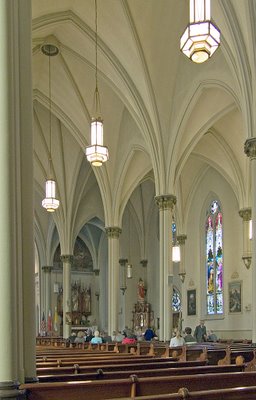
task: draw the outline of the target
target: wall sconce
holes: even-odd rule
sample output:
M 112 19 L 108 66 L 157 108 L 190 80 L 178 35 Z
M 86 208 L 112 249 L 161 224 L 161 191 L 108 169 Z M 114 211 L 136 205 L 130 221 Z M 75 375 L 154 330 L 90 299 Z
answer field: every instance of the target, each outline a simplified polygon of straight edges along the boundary
M 100 293 L 99 291 L 95 291 L 95 295 L 98 302 L 99 301 Z
M 252 243 L 251 237 L 252 239 L 252 225 L 251 212 L 251 208 L 247 207 L 249 208 L 244 208 L 240 210 L 239 211 L 239 215 L 242 219 L 243 221 L 243 252 L 242 259 L 247 269 L 249 269 L 251 265 L 252 258 L 251 241 Z
M 180 247 L 177 241 L 173 246 L 172 249 L 172 260 L 175 264 L 176 263 L 180 262 L 181 259 L 180 254 Z
M 121 267 L 121 284 L 120 289 L 123 295 L 124 295 L 127 288 L 126 283 L 126 273 L 125 268 L 128 261 L 127 259 L 119 259 L 119 263 Z
M 132 266 L 133 265 L 129 264 L 127 266 L 127 275 L 126 275 L 128 279 L 131 279 L 132 277 Z

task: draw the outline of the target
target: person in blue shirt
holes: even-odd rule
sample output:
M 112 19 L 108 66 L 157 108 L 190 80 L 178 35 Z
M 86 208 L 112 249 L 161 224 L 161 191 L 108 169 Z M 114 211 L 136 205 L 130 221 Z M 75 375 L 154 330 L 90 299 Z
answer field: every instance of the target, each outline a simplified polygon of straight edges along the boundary
M 154 338 L 158 338 L 157 337 L 154 332 L 152 328 L 147 328 L 144 334 L 144 338 L 146 341 L 150 341 Z

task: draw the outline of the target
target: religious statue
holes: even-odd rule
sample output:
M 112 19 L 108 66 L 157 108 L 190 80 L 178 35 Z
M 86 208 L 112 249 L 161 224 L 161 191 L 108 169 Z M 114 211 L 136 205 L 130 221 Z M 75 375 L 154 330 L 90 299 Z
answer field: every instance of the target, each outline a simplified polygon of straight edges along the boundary
M 140 302 L 144 302 L 145 300 L 145 287 L 144 282 L 142 278 L 140 278 L 138 284 L 137 293 L 138 297 L 138 301 Z

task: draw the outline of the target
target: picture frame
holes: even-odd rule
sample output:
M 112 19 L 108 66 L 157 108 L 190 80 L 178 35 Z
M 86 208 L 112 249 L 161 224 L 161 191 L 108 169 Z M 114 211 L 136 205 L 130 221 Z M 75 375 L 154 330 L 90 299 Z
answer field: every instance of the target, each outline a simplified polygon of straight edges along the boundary
M 228 283 L 228 287 L 229 305 L 229 313 L 232 314 L 241 313 L 242 311 L 242 281 L 234 281 Z
M 190 316 L 196 315 L 196 289 L 190 289 L 192 290 L 187 290 L 187 315 Z

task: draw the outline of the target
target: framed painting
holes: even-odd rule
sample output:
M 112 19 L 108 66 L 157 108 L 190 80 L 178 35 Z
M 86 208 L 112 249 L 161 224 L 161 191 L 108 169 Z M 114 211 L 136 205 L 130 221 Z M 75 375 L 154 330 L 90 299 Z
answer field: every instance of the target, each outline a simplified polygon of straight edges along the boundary
M 241 313 L 242 311 L 242 282 L 240 281 L 236 281 L 234 282 L 229 282 L 228 286 L 229 302 L 229 313 Z
M 196 289 L 192 289 L 187 291 L 187 315 L 189 316 L 196 315 Z

